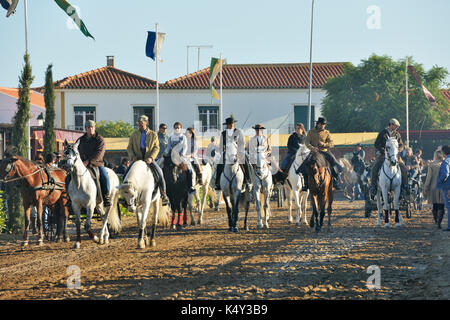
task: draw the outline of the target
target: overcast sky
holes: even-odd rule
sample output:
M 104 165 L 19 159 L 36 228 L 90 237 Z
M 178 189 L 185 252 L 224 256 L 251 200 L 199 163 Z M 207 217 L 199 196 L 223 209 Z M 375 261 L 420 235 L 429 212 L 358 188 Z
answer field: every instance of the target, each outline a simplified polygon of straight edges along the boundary
M 141 0 L 68 0 L 73 5 L 80 9 L 82 19 L 96 40 L 88 39 L 78 30 L 71 28 L 66 14 L 51 0 L 28 0 L 29 50 L 35 79 L 33 86 L 43 86 L 45 69 L 50 62 L 54 64 L 54 81 L 106 65 L 106 55 L 114 55 L 117 68 L 150 78 L 155 80 L 155 63 L 144 55 L 147 31 L 154 31 L 155 23 L 159 23 L 160 32 L 166 33 L 166 40 L 162 47 L 159 81 L 163 82 L 186 74 L 187 68 L 186 45 L 213 45 L 212 49 L 202 49 L 200 57 L 200 69 L 209 66 L 211 56 L 218 57 L 220 53 L 230 63 L 237 64 L 252 63 L 297 63 L 309 61 L 311 0 L 229 0 L 225 1 L 201 0 L 169 0 L 163 1 Z M 315 0 L 313 55 L 313 62 L 338 62 L 349 61 L 356 65 L 373 53 L 390 56 L 397 60 L 409 55 L 428 69 L 435 65 L 442 66 L 450 70 L 450 59 L 449 22 L 450 0 L 340 0 Z M 17 87 L 25 50 L 24 21 L 24 0 L 20 0 L 16 15 L 6 18 L 6 12 L 0 7 L 0 86 Z M 197 71 L 197 50 L 190 48 L 189 72 Z

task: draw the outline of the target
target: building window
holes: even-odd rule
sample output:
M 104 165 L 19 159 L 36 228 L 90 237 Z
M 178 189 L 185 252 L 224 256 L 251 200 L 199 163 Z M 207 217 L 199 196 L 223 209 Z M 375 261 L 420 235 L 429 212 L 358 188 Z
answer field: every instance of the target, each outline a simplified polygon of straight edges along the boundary
M 219 128 L 218 122 L 219 108 L 218 106 L 199 106 L 199 120 L 201 123 L 201 130 L 202 132 L 206 132 L 208 130 L 218 130 Z
M 95 107 L 74 107 L 74 118 L 75 116 L 74 122 L 75 126 L 74 127 L 75 130 L 83 131 L 85 127 L 85 123 L 89 120 L 91 120 L 95 121 Z
M 154 107 L 152 106 L 133 106 L 133 113 L 134 127 L 137 128 L 137 123 L 139 119 L 142 115 L 146 115 L 147 116 L 149 120 L 149 124 L 148 125 L 151 130 L 154 130 Z

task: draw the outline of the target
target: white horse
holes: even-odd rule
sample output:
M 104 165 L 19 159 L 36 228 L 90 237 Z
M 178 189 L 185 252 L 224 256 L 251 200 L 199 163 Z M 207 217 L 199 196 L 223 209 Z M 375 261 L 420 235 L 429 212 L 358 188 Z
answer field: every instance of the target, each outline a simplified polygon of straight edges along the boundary
M 136 213 L 137 223 L 139 228 L 138 245 L 138 249 L 144 249 L 146 245 L 156 246 L 155 234 L 156 226 L 158 222 L 160 195 L 159 189 L 156 185 L 152 172 L 148 165 L 143 160 L 139 160 L 133 163 L 123 182 L 119 187 L 120 193 L 125 200 L 129 211 Z M 152 216 L 152 229 L 150 241 L 148 240 L 146 226 L 149 210 L 151 210 Z
M 91 239 L 102 244 L 108 244 L 109 240 L 108 221 L 113 232 L 119 232 L 121 228 L 121 222 L 118 214 L 117 205 L 119 194 L 117 187 L 119 184 L 119 179 L 112 169 L 106 168 L 110 183 L 110 191 L 109 195 L 112 200 L 110 208 L 103 208 L 103 202 L 97 203 L 97 189 L 96 184 L 89 171 L 84 165 L 81 159 L 78 149 L 79 141 L 71 147 L 65 140 L 64 145 L 67 162 L 71 176 L 71 180 L 68 187 L 68 193 L 72 203 L 72 207 L 76 215 L 77 240 L 74 246 L 76 248 L 81 248 L 81 210 L 85 207 L 86 213 L 85 230 Z M 91 231 L 91 219 L 96 208 L 101 214 L 103 222 L 100 239 Z
M 385 147 L 385 159 L 382 168 L 380 169 L 378 183 L 377 201 L 378 213 L 377 226 L 381 226 L 381 220 L 383 216 L 382 207 L 384 207 L 385 228 L 389 228 L 389 215 L 390 207 L 393 206 L 395 213 L 395 220 L 397 228 L 404 224 L 401 216 L 399 212 L 399 200 L 402 180 L 400 167 L 399 167 L 397 158 L 398 152 L 398 142 L 393 136 L 392 138 L 387 139 Z
M 202 175 L 202 179 L 200 183 L 196 183 L 194 187 L 196 191 L 188 194 L 188 206 L 190 211 L 191 221 L 191 225 L 195 225 L 195 220 L 193 212 L 193 201 L 195 197 L 198 210 L 198 220 L 197 222 L 200 226 L 203 222 L 203 216 L 206 200 L 208 193 L 212 198 L 212 194 L 210 191 L 210 184 L 212 176 L 212 171 L 213 171 L 212 167 L 208 161 L 205 165 L 201 165 Z M 203 191 L 201 199 L 199 194 L 202 187 Z
M 226 207 L 228 217 L 229 231 L 238 233 L 237 223 L 238 219 L 238 211 L 239 201 L 243 188 L 244 174 L 240 167 L 238 159 L 238 150 L 236 141 L 227 145 L 226 158 L 224 161 L 224 168 L 221 176 L 220 177 L 220 186 L 223 193 L 223 196 Z
M 301 225 L 301 219 L 303 215 L 304 224 L 308 224 L 306 216 L 307 200 L 309 194 L 309 190 L 305 191 L 302 191 L 303 185 L 305 184 L 303 175 L 295 173 L 297 170 L 307 157 L 311 151 L 302 143 L 296 153 L 294 161 L 289 169 L 288 178 L 284 185 L 285 186 L 286 194 L 288 195 L 289 207 L 289 217 L 288 219 L 289 223 L 293 223 L 292 215 L 293 199 L 296 206 L 297 212 L 296 225 Z
M 270 207 L 270 198 L 273 188 L 272 173 L 269 166 L 266 158 L 265 151 L 264 147 L 258 147 L 254 156 L 256 159 L 256 164 L 254 165 L 253 176 L 253 190 L 257 213 L 257 229 L 263 229 L 261 228 L 269 229 Z M 261 203 L 260 194 L 263 193 L 264 199 L 264 203 L 263 207 L 264 211 L 264 224 L 261 220 Z M 245 218 L 244 223 L 244 229 L 249 231 L 247 223 L 248 209 L 247 205 Z

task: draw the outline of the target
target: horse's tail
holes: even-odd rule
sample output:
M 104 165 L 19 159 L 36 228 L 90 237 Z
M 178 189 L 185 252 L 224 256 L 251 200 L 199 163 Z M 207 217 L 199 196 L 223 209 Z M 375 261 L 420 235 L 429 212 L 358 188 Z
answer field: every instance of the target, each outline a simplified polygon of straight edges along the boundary
M 113 201 L 111 206 L 109 209 L 108 217 L 108 221 L 109 225 L 112 230 L 112 231 L 117 233 L 121 231 L 122 227 L 120 218 L 119 217 L 118 207 L 117 205 L 119 196 L 119 192 L 118 189 L 115 193 Z
M 207 194 L 210 198 L 212 203 L 216 203 L 217 201 L 217 197 L 216 192 L 214 192 L 213 188 L 211 188 L 209 184 L 203 187 L 208 191 L 203 191 L 206 192 L 207 192 Z
M 158 217 L 156 223 L 158 225 L 162 225 L 164 229 L 168 228 L 169 227 L 171 223 L 169 215 L 169 206 L 162 206 L 162 202 L 160 200 L 159 204 Z M 149 212 L 149 218 L 148 224 L 151 225 L 155 224 L 155 217 L 154 206 L 153 203 L 150 207 Z

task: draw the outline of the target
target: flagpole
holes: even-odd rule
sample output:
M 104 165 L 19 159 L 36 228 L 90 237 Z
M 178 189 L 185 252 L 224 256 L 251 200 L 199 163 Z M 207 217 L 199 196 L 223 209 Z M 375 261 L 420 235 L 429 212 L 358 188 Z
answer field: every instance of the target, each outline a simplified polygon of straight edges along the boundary
M 25 46 L 26 54 L 28 54 L 28 23 L 27 4 L 27 0 L 24 0 L 24 8 L 25 28 Z M 28 159 L 31 160 L 31 117 L 28 121 Z
M 312 96 L 312 52 L 313 32 L 313 26 L 314 6 L 314 0 L 312 0 L 311 22 L 310 46 L 310 54 L 309 75 L 309 91 L 308 96 L 309 94 L 308 110 L 307 128 L 308 132 L 311 128 L 311 116 Z
M 154 129 L 156 130 L 156 129 L 159 125 L 159 73 L 159 46 L 158 27 L 158 23 L 156 23 L 156 72 L 156 102 L 155 121 L 155 125 Z
M 406 134 L 407 136 L 406 141 L 406 145 L 409 149 L 409 100 L 408 81 L 408 56 L 406 56 L 405 76 L 406 82 Z
M 220 62 L 220 100 L 219 115 L 219 119 L 220 131 L 224 130 L 223 129 L 222 119 L 223 107 L 223 81 L 222 70 L 223 66 L 222 59 L 222 55 L 220 52 L 219 64 Z

